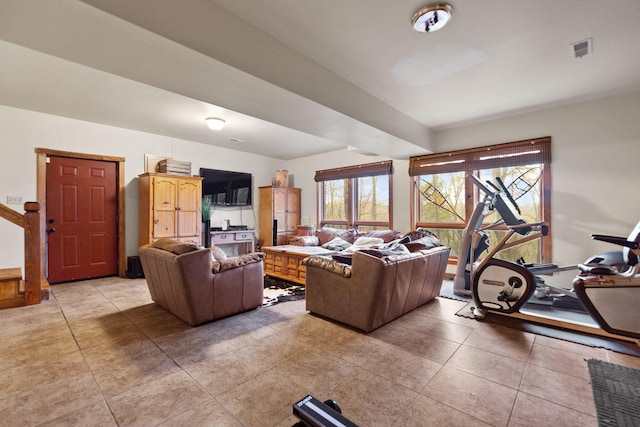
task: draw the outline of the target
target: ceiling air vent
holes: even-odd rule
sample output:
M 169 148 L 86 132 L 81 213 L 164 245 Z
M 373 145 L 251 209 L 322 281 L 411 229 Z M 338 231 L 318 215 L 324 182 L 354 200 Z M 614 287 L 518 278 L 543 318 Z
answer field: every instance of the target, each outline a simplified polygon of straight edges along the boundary
M 572 44 L 572 53 L 575 58 L 581 58 L 592 53 L 592 40 L 591 38 L 584 40 Z

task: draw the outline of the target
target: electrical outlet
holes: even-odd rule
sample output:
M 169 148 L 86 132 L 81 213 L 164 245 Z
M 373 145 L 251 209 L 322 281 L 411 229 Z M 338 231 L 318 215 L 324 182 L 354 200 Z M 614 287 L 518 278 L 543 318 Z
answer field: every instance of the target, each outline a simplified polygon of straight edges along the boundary
M 7 196 L 7 204 L 22 204 L 23 202 L 23 198 L 19 196 Z

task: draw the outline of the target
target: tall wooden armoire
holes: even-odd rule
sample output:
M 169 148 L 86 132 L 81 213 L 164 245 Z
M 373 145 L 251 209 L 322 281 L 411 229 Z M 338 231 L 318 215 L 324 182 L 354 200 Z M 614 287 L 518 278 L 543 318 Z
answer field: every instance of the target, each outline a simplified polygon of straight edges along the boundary
M 171 238 L 181 241 L 201 245 L 201 223 L 202 177 L 195 177 L 154 173 L 146 173 L 139 176 L 139 246 L 149 243 L 164 237 Z
M 283 187 L 268 186 L 259 188 L 259 246 L 271 246 L 288 244 L 289 237 L 297 235 L 297 227 L 300 222 L 300 214 L 301 208 L 300 195 L 301 189 L 297 188 Z

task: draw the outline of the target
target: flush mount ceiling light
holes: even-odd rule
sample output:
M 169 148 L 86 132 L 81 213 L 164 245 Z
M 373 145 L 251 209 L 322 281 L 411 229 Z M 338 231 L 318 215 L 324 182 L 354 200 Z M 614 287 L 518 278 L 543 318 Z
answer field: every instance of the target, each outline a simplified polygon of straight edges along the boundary
M 209 117 L 211 118 L 206 118 L 205 120 L 208 126 L 211 130 L 219 131 L 223 128 L 225 124 L 225 120 L 224 120 L 220 118 L 213 118 Z
M 413 16 L 411 21 L 414 29 L 419 32 L 433 32 L 442 28 L 451 20 L 453 13 L 453 7 L 446 3 L 435 3 L 423 7 L 416 11 Z

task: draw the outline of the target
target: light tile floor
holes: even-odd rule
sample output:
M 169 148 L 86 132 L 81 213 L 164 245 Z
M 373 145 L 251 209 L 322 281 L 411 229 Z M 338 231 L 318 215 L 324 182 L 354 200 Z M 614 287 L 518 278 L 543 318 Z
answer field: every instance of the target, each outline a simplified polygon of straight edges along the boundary
M 363 426 L 597 426 L 586 358 L 596 358 L 640 369 L 640 359 L 455 316 L 464 303 L 440 298 L 367 335 L 307 314 L 303 301 L 293 301 L 259 309 L 193 328 L 152 303 L 144 280 L 110 278 L 52 286 L 52 299 L 39 305 L 0 311 L 0 425 L 15 426 L 130 426 L 291 426 L 298 421 L 292 414 L 292 404 L 309 392 L 322 400 L 337 399 L 347 417 Z

